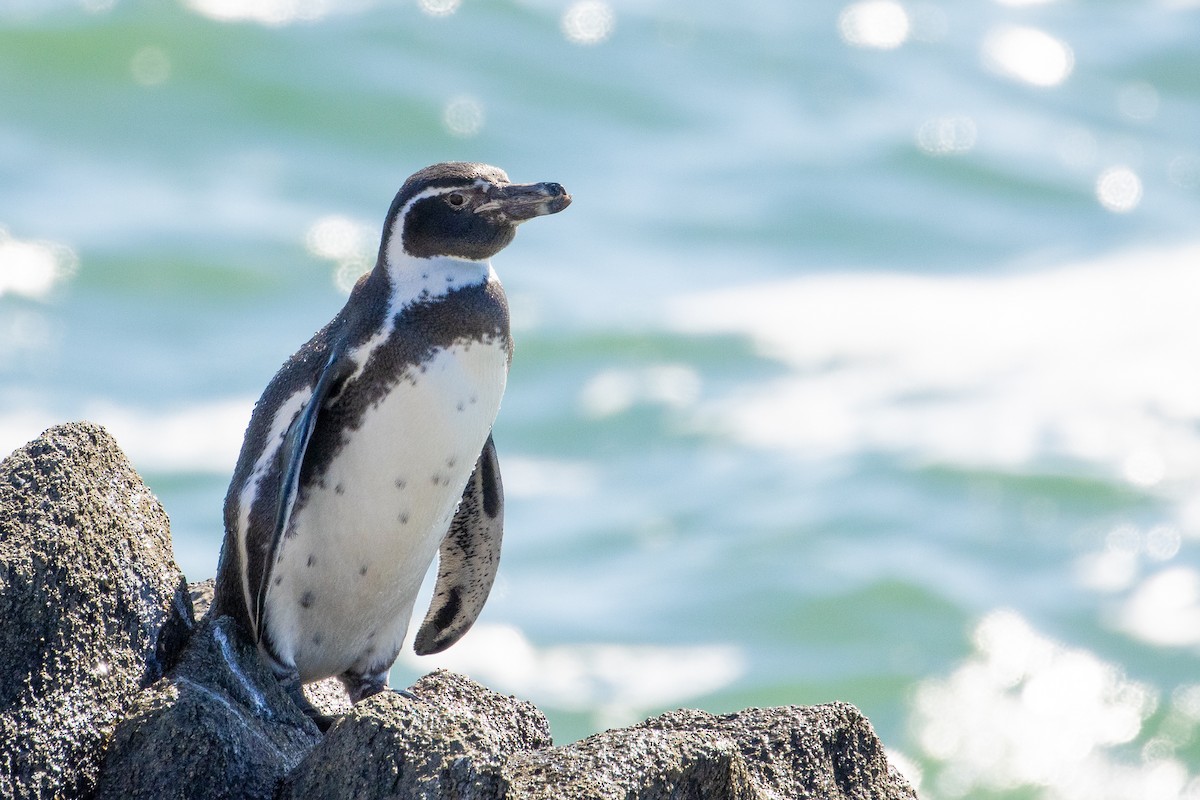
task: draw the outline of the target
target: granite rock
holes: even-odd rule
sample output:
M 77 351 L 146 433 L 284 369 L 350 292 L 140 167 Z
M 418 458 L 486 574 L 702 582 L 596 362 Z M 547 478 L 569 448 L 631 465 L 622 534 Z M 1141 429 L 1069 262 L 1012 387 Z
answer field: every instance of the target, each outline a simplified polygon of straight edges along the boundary
M 865 716 L 849 703 L 835 703 L 810 707 L 790 706 L 748 709 L 720 716 L 697 710 L 679 709 L 627 728 L 608 731 L 543 754 L 518 756 L 510 765 L 513 790 L 506 795 L 510 800 L 559 799 L 623 796 L 642 798 L 732 798 L 818 800 L 915 800 L 916 795 L 904 778 L 889 765 L 883 747 Z
M 331 728 L 319 746 L 314 748 L 286 780 L 280 798 L 344 797 L 369 798 L 440 798 L 462 800 L 496 799 L 505 797 L 504 764 L 516 754 L 552 746 L 547 719 L 531 703 L 498 694 L 455 673 L 438 670 L 416 681 L 408 691 L 413 697 L 389 691 L 360 702 Z
M 314 723 L 305 717 L 278 684 L 257 653 L 228 617 L 202 620 L 172 674 L 142 693 L 126 718 L 117 727 L 104 764 L 97 800 L 195 798 L 272 798 L 280 781 L 322 737 Z
M 0 462 L 0 654 L 0 797 L 86 797 L 94 788 L 109 735 L 139 691 L 159 678 L 171 665 L 190 634 L 192 614 L 183 576 L 174 562 L 166 513 L 104 428 L 87 422 L 56 426 Z

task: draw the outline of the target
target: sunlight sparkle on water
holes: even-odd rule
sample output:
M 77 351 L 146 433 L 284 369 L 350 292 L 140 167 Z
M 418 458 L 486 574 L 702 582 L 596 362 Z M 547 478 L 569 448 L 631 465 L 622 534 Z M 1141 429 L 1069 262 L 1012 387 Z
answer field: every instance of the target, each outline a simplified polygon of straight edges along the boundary
M 1155 561 L 1166 561 L 1175 557 L 1178 553 L 1182 544 L 1182 533 L 1173 526 L 1164 524 L 1155 526 L 1146 532 L 1144 547 L 1147 557 Z
M 1036 86 L 1049 87 L 1059 85 L 1071 74 L 1074 64 L 1074 57 L 1071 48 L 1065 43 L 1038 29 L 1026 27 L 1005 26 L 993 29 L 985 38 L 982 49 L 984 64 L 996 73 Z
M 209 18 L 224 22 L 249 21 L 267 25 L 282 25 L 302 21 L 311 21 L 321 19 L 336 9 L 336 5 L 329 0 L 185 0 L 186 5 L 194 11 Z
M 974 148 L 977 136 L 976 124 L 971 117 L 963 115 L 950 115 L 929 119 L 922 123 L 917 132 L 917 143 L 921 150 L 932 155 L 952 155 L 968 152 Z
M 1161 760 L 1150 763 L 1122 763 L 1109 751 L 1136 739 L 1159 703 L 1151 687 L 1126 678 L 1117 668 L 1085 650 L 1066 647 L 1038 633 L 1027 621 L 1013 611 L 1000 610 L 987 615 L 977 626 L 973 636 L 974 652 L 947 677 L 925 681 L 916 693 L 914 720 L 916 737 L 926 755 L 941 765 L 931 780 L 941 795 L 955 797 L 1028 786 L 1042 787 L 1042 797 L 1098 800 L 1150 796 L 1173 797 L 1182 789 L 1189 777 L 1179 764 L 1164 773 Z M 1157 787 L 1176 794 L 1143 795 L 1148 778 L 1160 782 Z
M 1166 524 L 1156 525 L 1144 532 L 1133 524 L 1116 525 L 1105 537 L 1104 546 L 1100 551 L 1085 554 L 1076 560 L 1073 570 L 1077 582 L 1083 587 L 1097 592 L 1113 594 L 1130 590 L 1142 578 L 1144 569 L 1174 559 L 1181 549 L 1183 536 L 1179 528 Z M 1128 616 L 1124 622 L 1137 624 L 1138 620 Z
M 482 103 L 474 97 L 467 95 L 460 95 L 449 100 L 443 110 L 442 120 L 447 130 L 453 135 L 460 138 L 469 138 L 479 134 L 485 124 L 485 112 Z
M 895 49 L 906 41 L 910 32 L 910 20 L 903 6 L 892 0 L 865 0 L 845 7 L 839 16 L 838 27 L 843 40 L 852 46 L 877 49 Z
M 419 5 L 422 11 L 431 16 L 439 17 L 451 15 L 459 8 L 462 0 L 419 0 Z
M 349 293 L 360 276 L 372 267 L 372 248 L 374 228 L 365 224 L 340 215 L 328 215 L 317 220 L 309 229 L 305 238 L 305 245 L 309 252 L 318 257 L 336 262 L 333 278 L 336 287 L 344 293 Z
M 789 367 L 789 374 L 746 384 L 733 393 L 706 392 L 694 411 L 697 425 L 752 446 L 789 451 L 803 460 L 857 452 L 901 453 L 927 462 L 1006 467 L 1065 457 L 1096 465 L 1115 479 L 1171 495 L 1188 491 L 1182 476 L 1200 474 L 1200 436 L 1194 421 L 1200 413 L 1200 374 L 1193 368 L 1200 332 L 1194 321 L 1200 278 L 1196 268 L 1200 246 L 1138 251 L 1095 262 L 1035 272 L 940 277 L 877 273 L 814 275 L 761 285 L 719 290 L 679 298 L 671 308 L 676 328 L 685 331 L 747 335 L 762 355 Z
M 591 45 L 602 42 L 611 36 L 615 27 L 615 14 L 611 6 L 602 0 L 579 0 L 566 9 L 561 20 L 561 29 L 568 40 L 576 44 Z
M 1125 213 L 1133 210 L 1140 204 L 1142 197 L 1142 183 L 1137 173 L 1127 166 L 1114 166 L 1101 173 L 1096 182 L 1095 189 L 1096 197 L 1104 208 L 1115 213 Z
M 22 241 L 10 236 L 4 228 L 0 227 L 0 297 L 7 293 L 17 294 L 36 299 L 45 297 L 57 286 L 75 273 L 78 264 L 75 255 L 70 249 L 54 243 Z

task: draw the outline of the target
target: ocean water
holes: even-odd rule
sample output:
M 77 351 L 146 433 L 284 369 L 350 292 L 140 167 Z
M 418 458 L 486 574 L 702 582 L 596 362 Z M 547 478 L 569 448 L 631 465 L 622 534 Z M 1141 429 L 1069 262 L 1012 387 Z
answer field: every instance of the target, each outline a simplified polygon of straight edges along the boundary
M 985 2 L 626 0 L 168 0 L 0 0 L 0 450 L 8 452 L 57 422 L 85 418 L 108 425 L 171 515 L 178 562 L 193 581 L 213 575 L 222 536 L 220 506 L 253 401 L 280 363 L 343 304 L 348 284 L 372 262 L 384 211 L 406 175 L 439 159 L 486 160 L 522 181 L 559 180 L 576 198 L 566 213 L 531 223 L 495 261 L 513 304 L 517 351 L 496 434 L 509 499 L 504 561 L 492 598 L 472 633 L 440 658 L 401 656 L 394 685 L 443 665 L 541 705 L 560 743 L 683 704 L 720 713 L 751 706 L 848 700 L 863 710 L 924 798 L 1200 798 L 1200 3 L 1184 0 L 1137 3 Z

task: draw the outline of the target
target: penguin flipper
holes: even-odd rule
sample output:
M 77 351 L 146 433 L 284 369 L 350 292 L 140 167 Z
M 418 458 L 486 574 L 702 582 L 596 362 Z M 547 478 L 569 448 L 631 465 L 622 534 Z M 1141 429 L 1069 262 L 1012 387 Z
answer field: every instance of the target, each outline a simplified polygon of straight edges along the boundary
M 503 529 L 503 489 L 493 439 L 489 436 L 465 489 L 459 506 L 439 550 L 438 575 L 430 608 L 415 638 L 414 649 L 418 655 L 436 654 L 456 643 L 472 626 L 487 599 L 498 568 Z
M 288 428 L 277 453 L 279 483 L 273 533 L 267 558 L 254 594 L 255 607 L 252 611 L 257 638 L 262 638 L 266 598 L 281 542 L 289 525 L 298 490 L 304 459 L 321 411 L 331 398 L 336 397 L 354 366 L 349 360 L 340 358 L 340 351 L 335 351 L 330 357 L 320 375 L 310 398 Z

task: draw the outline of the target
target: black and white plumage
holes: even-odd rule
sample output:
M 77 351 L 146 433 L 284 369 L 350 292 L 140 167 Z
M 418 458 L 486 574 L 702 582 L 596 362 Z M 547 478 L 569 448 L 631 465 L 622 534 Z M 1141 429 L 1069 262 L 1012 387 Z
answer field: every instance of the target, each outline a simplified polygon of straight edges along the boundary
M 383 689 L 403 642 L 417 591 L 437 551 L 440 561 L 432 605 L 414 641 L 418 654 L 434 653 L 449 647 L 469 629 L 485 602 L 497 569 L 502 530 L 503 494 L 491 430 L 505 386 L 512 349 L 507 302 L 489 259 L 511 241 L 519 222 L 563 210 L 572 200 L 558 183 L 512 184 L 502 170 L 480 164 L 442 163 L 413 174 L 398 192 L 387 215 L 376 267 L 358 282 L 341 312 L 283 365 L 256 404 L 225 503 L 225 536 L 217 577 L 214 612 L 236 618 L 280 679 L 301 702 L 300 684 L 338 675 L 354 702 Z

